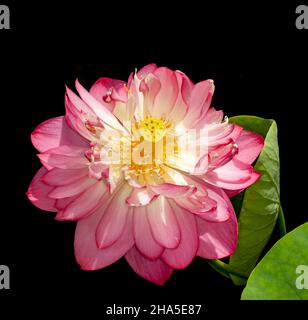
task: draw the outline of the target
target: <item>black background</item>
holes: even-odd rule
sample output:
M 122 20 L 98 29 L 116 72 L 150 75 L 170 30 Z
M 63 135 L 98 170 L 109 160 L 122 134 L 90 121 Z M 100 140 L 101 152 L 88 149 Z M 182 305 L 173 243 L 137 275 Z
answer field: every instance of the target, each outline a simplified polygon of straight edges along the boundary
M 0 30 L 1 97 L 2 173 L 0 231 L 0 264 L 9 265 L 11 272 L 11 290 L 0 290 L 0 304 L 5 298 L 13 302 L 29 301 L 26 308 L 33 311 L 41 300 L 55 306 L 100 311 L 103 319 L 105 307 L 110 304 L 195 303 L 204 304 L 208 311 L 224 311 L 235 312 L 239 309 L 247 309 L 256 305 L 239 301 L 242 288 L 234 286 L 230 281 L 213 271 L 204 260 L 198 258 L 185 270 L 176 271 L 164 287 L 154 285 L 137 276 L 123 259 L 104 269 L 93 272 L 81 271 L 74 259 L 73 242 L 75 222 L 55 222 L 52 213 L 43 212 L 31 205 L 25 194 L 32 177 L 41 166 L 30 141 L 30 133 L 42 121 L 64 113 L 64 84 L 72 87 L 76 77 L 88 88 L 98 78 L 103 76 L 126 80 L 131 71 L 151 62 L 183 71 L 195 82 L 208 78 L 215 79 L 216 91 L 212 105 L 223 110 L 227 115 L 250 114 L 266 118 L 273 118 L 278 122 L 281 160 L 281 199 L 289 231 L 307 220 L 307 188 L 301 186 L 307 178 L 307 110 L 308 104 L 307 31 L 295 29 L 295 7 L 302 2 L 290 2 L 288 6 L 278 3 L 269 7 L 268 3 L 232 4 L 219 3 L 198 5 L 192 1 L 181 4 L 169 2 L 163 5 L 156 2 L 128 3 L 103 1 L 65 4 L 47 1 L 43 3 L 19 3 L 10 1 L 11 17 L 11 30 Z M 276 230 L 268 248 L 278 239 Z

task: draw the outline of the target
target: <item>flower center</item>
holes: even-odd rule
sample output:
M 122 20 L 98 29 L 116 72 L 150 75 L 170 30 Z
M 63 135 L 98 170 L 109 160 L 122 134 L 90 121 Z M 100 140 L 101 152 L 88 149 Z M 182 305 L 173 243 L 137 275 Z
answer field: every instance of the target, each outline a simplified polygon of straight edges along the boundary
M 85 154 L 92 164 L 99 164 L 110 167 L 112 172 L 123 170 L 126 179 L 131 179 L 142 185 L 149 183 L 157 182 L 167 172 L 169 163 L 168 156 L 176 156 L 179 147 L 175 137 L 171 124 L 163 118 L 155 118 L 149 116 L 141 120 L 132 124 L 128 135 L 118 134 L 114 131 L 110 131 L 101 129 L 94 123 L 90 120 L 86 122 L 86 128 L 94 135 L 97 140 L 91 144 L 91 149 Z
M 132 129 L 132 137 L 137 136 L 139 141 L 132 141 L 132 147 L 136 144 L 143 147 L 140 151 L 133 151 L 136 155 L 140 154 L 140 158 L 136 161 L 132 156 L 132 162 L 128 167 L 129 169 L 127 173 L 134 176 L 161 176 L 165 172 L 163 163 L 164 164 L 166 157 L 166 140 L 167 132 L 170 127 L 170 125 L 165 119 L 161 118 L 146 117 L 146 118 L 136 123 L 135 124 Z
M 137 123 L 136 124 L 136 128 L 139 132 L 142 137 L 147 141 L 156 142 L 160 140 L 165 136 L 167 129 L 169 125 L 166 120 L 156 118 L 148 117 L 143 120 Z

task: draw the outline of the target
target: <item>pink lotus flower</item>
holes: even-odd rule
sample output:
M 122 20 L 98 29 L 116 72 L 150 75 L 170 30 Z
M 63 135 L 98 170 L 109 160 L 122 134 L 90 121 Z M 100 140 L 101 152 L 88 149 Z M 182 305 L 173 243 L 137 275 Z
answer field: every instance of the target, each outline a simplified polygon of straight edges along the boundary
M 83 270 L 94 270 L 108 266 L 124 256 L 135 272 L 146 279 L 158 284 L 164 284 L 175 269 L 182 269 L 188 266 L 196 255 L 208 259 L 217 259 L 232 255 L 237 245 L 237 220 L 229 198 L 254 183 L 259 177 L 250 164 L 255 160 L 263 146 L 263 137 L 229 123 L 222 112 L 210 107 L 214 86 L 212 79 L 193 84 L 185 74 L 152 64 L 129 76 L 128 82 L 101 77 L 92 87 L 89 92 L 76 80 L 76 87 L 79 97 L 67 87 L 65 98 L 66 115 L 50 119 L 39 125 L 31 135 L 32 143 L 40 152 L 39 157 L 43 166 L 32 179 L 27 195 L 34 205 L 43 210 L 56 212 L 56 220 L 78 220 L 75 236 L 75 257 Z

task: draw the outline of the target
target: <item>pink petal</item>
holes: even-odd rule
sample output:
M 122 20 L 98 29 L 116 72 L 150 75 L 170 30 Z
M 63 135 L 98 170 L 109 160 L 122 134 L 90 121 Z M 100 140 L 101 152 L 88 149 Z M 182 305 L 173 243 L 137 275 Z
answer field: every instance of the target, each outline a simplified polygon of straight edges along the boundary
M 243 128 L 233 124 L 225 121 L 219 124 L 211 125 L 213 126 L 206 127 L 208 137 L 206 142 L 207 142 L 209 146 L 215 147 L 218 145 L 222 145 L 227 144 L 231 142 L 235 142 L 241 133 L 243 129 Z
M 194 184 L 187 180 L 188 175 L 187 175 L 183 172 L 181 172 L 175 169 L 173 169 L 170 167 L 169 167 L 164 176 L 164 181 L 167 183 L 169 183 L 180 186 L 194 185 Z
M 81 97 L 88 105 L 100 119 L 102 121 L 113 128 L 118 130 L 122 132 L 125 132 L 125 130 L 118 120 L 107 107 L 106 107 L 96 99 L 80 84 L 78 80 L 76 80 L 76 88 Z
M 66 169 L 53 168 L 53 169 L 47 172 L 42 179 L 45 183 L 52 186 L 56 186 L 68 184 L 72 183 L 88 175 L 88 170 L 87 168 L 81 169 Z
M 88 172 L 89 176 L 98 180 L 101 180 L 103 177 L 107 179 L 109 174 L 109 166 L 101 163 L 95 162 L 91 162 L 88 168 Z
M 71 197 L 70 197 L 58 199 L 56 200 L 55 207 L 56 207 L 58 211 L 62 211 L 72 202 L 79 197 L 79 194 L 76 195 Z
M 72 107 L 77 110 L 81 113 L 85 114 L 94 115 L 94 114 L 93 110 L 89 107 L 87 103 L 84 101 L 77 95 L 71 90 L 66 86 L 66 95 L 68 99 L 71 103 Z
M 134 211 L 134 235 L 136 246 L 141 253 L 147 258 L 153 260 L 159 258 L 162 253 L 164 248 L 157 243 L 154 239 L 152 233 L 147 216 L 146 209 L 143 205 L 143 207 L 135 208 Z
M 146 186 L 144 185 L 146 184 L 141 184 L 135 180 L 128 177 L 127 176 L 126 180 L 129 185 L 134 188 L 140 189 Z
M 215 201 L 206 195 L 202 196 L 194 197 L 192 197 L 174 198 L 175 202 L 181 207 L 187 210 L 192 213 L 199 215 L 202 215 L 215 209 L 217 205 Z
M 207 184 L 206 183 L 206 187 L 209 198 L 210 198 L 216 202 L 216 208 L 207 212 L 197 215 L 202 218 L 203 218 L 208 221 L 217 222 L 222 222 L 228 220 L 230 217 L 230 212 L 232 212 L 233 208 L 234 207 L 230 207 L 230 202 L 225 200 L 225 196 L 224 191 L 211 185 Z
M 164 67 L 160 67 L 155 70 L 153 74 L 160 80 L 161 87 L 155 98 L 153 106 L 147 106 L 150 108 L 150 112 L 153 117 L 159 118 L 163 115 L 167 115 L 172 109 L 176 101 L 178 94 L 178 84 L 177 79 L 174 72 L 169 69 Z
M 64 169 L 84 169 L 90 161 L 86 158 L 84 154 L 86 150 L 85 148 L 75 147 L 71 145 L 62 145 L 62 146 L 52 149 L 38 155 L 43 165 L 47 164 L 50 167 L 54 167 Z
M 151 64 L 149 64 L 140 69 L 137 73 L 138 78 L 142 79 L 146 77 L 149 73 L 153 73 L 157 68 L 157 65 L 153 63 Z
M 256 133 L 250 131 L 244 130 L 243 130 L 240 135 L 236 140 L 236 144 L 238 145 L 238 153 L 235 158 L 245 163 L 249 163 L 250 164 L 257 158 L 260 153 L 262 149 L 264 144 L 264 140 L 262 136 Z
M 199 160 L 195 153 L 196 152 L 186 152 L 183 150 L 181 150 L 185 152 L 182 152 L 178 155 L 174 154 L 168 155 L 168 157 L 169 167 L 178 170 L 179 172 L 191 174 L 198 174 L 197 169 L 198 171 L 198 169 L 197 165 Z
M 208 184 L 199 178 L 195 177 L 191 177 L 185 176 L 185 180 L 190 184 L 195 186 L 197 190 L 195 193 L 188 197 L 184 197 L 174 198 L 174 200 L 178 205 L 192 213 L 196 214 L 199 217 L 213 221 L 220 222 L 229 219 L 229 210 L 227 205 L 224 199 L 225 194 L 220 189 Z
M 88 148 L 78 146 L 70 145 L 61 145 L 61 146 L 51 149 L 41 154 L 57 154 L 71 156 L 76 156 L 84 154 L 84 153 Z
M 174 72 L 182 77 L 182 84 L 181 93 L 183 100 L 187 106 L 189 103 L 192 91 L 194 87 L 194 85 L 192 81 L 182 72 L 178 70 Z
M 174 198 L 174 200 L 178 205 L 192 213 L 203 216 L 203 215 L 208 213 L 216 209 L 217 205 L 216 201 L 208 196 L 207 187 L 203 181 L 199 179 L 186 176 L 185 178 L 190 184 L 194 184 L 197 189 L 197 191 L 193 194 L 191 196 Z
M 140 276 L 156 284 L 163 285 L 168 279 L 171 276 L 173 269 L 172 269 L 159 259 L 153 261 L 148 259 L 141 255 L 134 246 L 125 256 L 126 260 L 135 272 Z
M 235 144 L 233 140 L 230 140 L 224 144 L 219 144 L 215 147 L 210 149 L 208 156 L 207 154 L 204 156 L 208 157 L 208 168 L 213 170 L 213 169 L 221 167 L 226 164 L 231 160 L 232 160 L 237 153 L 238 152 L 238 148 L 236 144 Z M 204 171 L 203 174 L 205 173 Z
M 209 172 L 204 175 L 204 180 L 209 183 L 215 186 L 226 189 L 231 190 L 235 190 L 242 189 L 246 188 L 258 180 L 260 174 L 254 172 L 250 164 L 246 164 L 234 158 L 226 164 L 221 167 Z
M 246 181 L 245 185 L 250 186 L 251 185 L 258 181 L 259 177 L 260 179 L 261 174 L 257 172 L 253 172 L 251 175 L 250 179 L 247 181 Z M 244 188 L 232 190 L 224 189 L 224 192 L 229 196 L 227 197 L 232 197 L 238 194 L 248 187 L 244 186 Z
M 94 212 L 98 207 L 98 206 L 102 204 L 106 195 L 106 191 L 107 189 L 105 185 L 102 181 L 100 181 L 90 187 L 69 204 L 63 211 L 61 215 L 56 218 L 64 220 L 78 220 L 84 218 Z
M 186 197 L 192 195 L 196 190 L 196 188 L 192 185 L 179 185 L 168 183 L 161 183 L 163 184 L 149 186 L 149 188 L 155 192 L 157 194 L 163 195 L 163 196 L 171 198 L 180 197 Z
M 194 128 L 199 129 L 203 129 L 212 126 L 222 125 L 224 124 L 223 117 L 223 111 L 219 110 L 217 112 L 214 108 L 210 108 L 206 114 L 205 112 L 202 116 L 201 115 L 199 120 L 198 118 L 194 124 Z M 210 122 L 209 124 L 209 118 L 212 118 L 213 122 L 212 123 Z M 228 126 L 231 126 L 231 123 L 228 123 Z M 213 114 L 215 111 L 215 115 Z M 214 111 L 210 110 L 213 109 Z M 218 122 L 216 121 L 221 120 Z
M 96 99 L 105 106 L 111 111 L 114 109 L 115 101 L 119 101 L 126 102 L 127 100 L 127 91 L 126 84 L 124 81 L 107 78 L 100 78 L 94 83 L 89 92 Z
M 33 144 L 40 152 L 44 152 L 48 150 L 59 146 L 65 144 L 70 145 L 70 144 L 78 146 L 87 147 L 89 143 L 82 137 L 68 126 L 63 116 L 60 117 L 52 118 L 42 123 L 35 129 L 31 135 L 31 139 Z
M 187 114 L 183 121 L 184 126 L 189 128 L 194 126 L 203 115 L 205 115 L 209 108 L 212 98 L 214 91 L 214 84 L 212 80 L 206 80 L 196 84 L 193 89 L 191 93 L 189 105 L 189 109 Z
M 47 195 L 51 198 L 56 199 L 71 197 L 83 192 L 84 191 L 97 182 L 97 180 L 92 178 L 85 177 L 78 180 L 70 184 L 68 184 L 61 186 L 56 187 Z
M 135 100 L 135 112 L 134 114 L 137 120 L 139 120 L 143 119 L 146 113 L 146 107 L 144 103 L 144 94 L 141 89 L 142 87 L 141 83 L 143 83 L 143 80 L 139 79 L 137 75 L 135 74 L 134 74 L 129 82 L 128 88 L 132 95 L 134 100 Z
M 104 214 L 101 219 L 98 225 L 96 232 L 96 236 L 97 246 L 100 248 L 105 248 L 111 245 L 118 240 L 122 233 L 125 226 L 129 208 L 125 201 L 128 195 L 131 191 L 130 187 L 124 184 L 114 196 L 111 201 L 106 208 Z
M 49 169 L 53 168 L 70 169 L 84 169 L 88 163 L 88 160 L 83 156 L 79 156 L 77 157 L 58 154 L 51 154 L 45 153 L 43 154 L 39 154 L 38 156 L 40 159 L 42 164 L 48 168 Z
M 124 179 L 122 171 L 120 174 L 119 174 L 118 170 L 113 168 L 114 167 L 110 166 L 108 172 L 108 176 L 107 180 L 108 182 L 109 192 L 112 194 L 121 183 L 122 183 Z
M 216 110 L 215 108 L 211 107 L 204 116 L 204 117 L 202 120 L 203 124 L 212 124 L 217 123 L 217 124 L 222 122 L 223 120 L 223 111 L 221 110 Z
M 37 207 L 41 209 L 46 211 L 50 211 L 54 212 L 57 211 L 55 207 L 55 200 L 48 197 L 48 195 L 53 189 L 54 188 L 47 185 L 42 181 L 42 177 L 46 174 L 47 170 L 46 168 L 42 167 L 41 167 L 35 175 L 32 180 L 26 194 L 31 202 Z
M 181 239 L 180 243 L 177 248 L 173 249 L 167 249 L 162 253 L 161 259 L 171 267 L 178 269 L 183 269 L 187 267 L 192 261 L 196 255 L 198 248 L 198 234 L 196 220 L 195 216 L 189 212 L 184 209 L 179 207 L 176 203 L 171 200 L 170 202 L 177 219 L 178 223 L 180 227 L 181 235 Z
M 209 167 L 209 156 L 208 154 L 204 154 L 197 162 L 194 166 L 193 169 L 194 170 L 190 173 L 193 175 L 201 175 L 207 172 L 207 171 Z
M 232 255 L 236 248 L 237 244 L 238 235 L 237 220 L 231 203 L 227 196 L 223 196 L 228 203 L 231 210 L 230 215 L 230 219 L 224 222 L 210 222 L 203 219 L 197 218 L 197 221 L 199 233 L 199 248 L 197 254 L 199 256 L 208 259 L 219 259 L 228 256 Z
M 141 81 L 139 90 L 143 92 L 144 98 L 144 104 L 148 109 L 151 114 L 152 110 L 152 109 L 154 105 L 154 101 L 156 96 L 160 90 L 161 88 L 161 84 L 159 80 L 155 75 L 151 74 Z
M 98 225 L 105 210 L 104 206 L 98 209 L 95 213 L 84 219 L 78 221 L 75 234 L 75 241 L 74 245 L 75 249 L 75 256 L 77 261 L 83 270 L 96 270 L 107 266 L 113 263 L 123 256 L 126 252 L 130 250 L 134 244 L 132 221 L 132 214 L 128 212 L 126 223 L 122 233 L 115 243 L 107 248 L 101 249 L 98 248 L 96 242 L 95 233 Z
M 89 141 L 93 141 L 93 136 L 89 131 L 85 125 L 85 121 L 89 114 L 90 113 L 85 113 L 84 111 L 79 109 L 70 99 L 68 95 L 65 95 L 65 103 L 66 113 L 65 117 L 66 121 L 71 128 L 82 136 Z M 79 101 L 83 104 L 85 103 L 77 96 L 72 92 L 71 93 L 75 96 L 76 96 L 77 101 Z M 91 109 L 90 114 L 93 118 L 94 114 L 93 111 Z
M 126 203 L 130 206 L 134 206 L 136 207 L 146 205 L 148 204 L 156 198 L 158 196 L 149 188 L 138 188 L 140 189 L 135 188 L 126 200 Z
M 181 238 L 179 226 L 172 209 L 166 198 L 162 196 L 152 202 L 146 207 L 147 211 L 147 215 L 153 235 L 154 239 L 162 246 L 168 248 L 174 248 L 178 246 Z
M 179 91 L 177 99 L 174 105 L 172 110 L 168 116 L 169 121 L 173 123 L 173 125 L 176 125 L 181 122 L 187 113 L 188 109 L 188 106 L 186 102 L 188 99 L 190 95 L 193 85 L 189 79 L 186 75 L 178 71 L 175 71 L 175 75 L 177 79 Z

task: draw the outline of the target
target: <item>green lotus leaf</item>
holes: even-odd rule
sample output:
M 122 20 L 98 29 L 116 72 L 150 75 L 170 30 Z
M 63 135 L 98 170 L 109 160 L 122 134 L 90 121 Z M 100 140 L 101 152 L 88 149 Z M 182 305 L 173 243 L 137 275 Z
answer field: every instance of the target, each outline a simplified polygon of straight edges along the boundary
M 286 235 L 277 242 L 258 264 L 251 274 L 242 295 L 242 300 L 308 300 L 308 252 L 307 248 L 308 238 L 308 223 L 305 223 Z
M 275 121 L 270 119 L 266 119 L 250 116 L 239 116 L 230 118 L 230 122 L 238 124 L 248 130 L 261 134 L 265 140 L 264 146 L 254 166 L 255 171 L 260 172 L 262 175 L 258 181 L 244 191 L 243 198 L 239 197 L 232 201 L 239 212 L 238 223 L 239 221 L 239 236 L 237 249 L 231 258 L 229 264 L 233 267 L 245 274 L 250 274 L 257 263 L 259 258 L 273 231 L 277 218 L 280 206 L 280 172 L 279 151 L 277 133 L 277 126 Z M 231 276 L 234 283 L 238 285 L 246 284 L 246 280 L 235 276 Z

